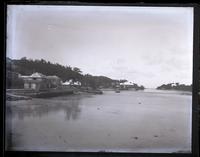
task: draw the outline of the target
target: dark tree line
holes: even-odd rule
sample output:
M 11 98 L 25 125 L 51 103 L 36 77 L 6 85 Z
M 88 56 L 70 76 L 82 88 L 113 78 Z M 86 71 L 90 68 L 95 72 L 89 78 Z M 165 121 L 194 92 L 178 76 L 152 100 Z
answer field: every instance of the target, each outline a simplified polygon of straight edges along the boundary
M 81 72 L 79 68 L 75 67 L 73 68 L 69 66 L 64 66 L 57 63 L 52 63 L 48 61 L 48 62 L 42 59 L 41 60 L 37 60 L 27 59 L 24 57 L 19 60 L 12 60 L 12 62 L 11 63 L 7 63 L 8 68 L 6 69 L 8 70 L 19 73 L 19 74 L 24 75 L 30 75 L 35 72 L 37 72 L 41 73 L 45 75 L 55 75 L 59 77 L 64 81 L 71 79 L 75 81 L 81 80 L 82 78 Z
M 171 83 L 167 84 L 164 84 L 158 87 L 157 88 L 157 89 L 166 90 L 175 90 L 188 91 L 192 91 L 192 85 L 186 85 L 177 83 L 173 84 L 175 83 Z
M 143 85 L 139 86 L 136 84 L 134 84 L 133 87 L 134 88 L 137 90 L 144 90 L 145 88 Z
M 107 88 L 114 87 L 116 84 L 117 80 L 114 80 L 104 76 L 93 76 L 89 74 L 87 74 L 85 75 L 84 76 L 82 81 L 82 85 L 85 86 L 89 86 L 93 88 L 97 88 L 102 87 Z
M 19 83 L 21 88 L 21 84 L 22 80 L 17 80 L 17 74 L 26 75 L 30 75 L 35 72 L 37 72 L 41 73 L 45 75 L 55 75 L 61 78 L 63 82 L 68 81 L 66 80 L 80 81 L 83 86 L 88 86 L 93 88 L 97 88 L 101 87 L 106 88 L 114 87 L 117 83 L 121 82 L 125 82 L 128 81 L 124 79 L 120 80 L 114 80 L 110 78 L 103 76 L 93 76 L 89 74 L 84 75 L 81 70 L 77 67 L 71 67 L 67 65 L 65 66 L 61 65 L 57 63 L 52 63 L 43 59 L 37 60 L 39 59 L 34 60 L 24 57 L 18 60 L 12 60 L 9 58 L 7 58 L 6 66 L 7 74 L 7 78 L 8 82 L 7 86 L 10 87 L 12 83 L 17 81 L 17 87 Z

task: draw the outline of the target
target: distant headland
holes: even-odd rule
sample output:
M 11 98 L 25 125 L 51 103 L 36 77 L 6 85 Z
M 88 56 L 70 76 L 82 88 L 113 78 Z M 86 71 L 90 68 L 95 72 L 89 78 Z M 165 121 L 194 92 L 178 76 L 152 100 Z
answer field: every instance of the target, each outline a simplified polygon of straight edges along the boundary
M 159 86 L 155 89 L 164 90 L 172 90 L 187 91 L 192 91 L 192 83 L 191 85 L 187 85 L 178 83 L 167 83 L 169 84 L 164 84 L 160 86 Z

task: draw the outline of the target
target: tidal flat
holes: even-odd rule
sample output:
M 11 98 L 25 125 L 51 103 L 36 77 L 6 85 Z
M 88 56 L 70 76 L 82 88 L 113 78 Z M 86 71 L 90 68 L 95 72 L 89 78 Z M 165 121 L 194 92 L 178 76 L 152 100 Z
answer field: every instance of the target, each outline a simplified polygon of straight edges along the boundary
M 191 120 L 192 96 L 186 92 L 176 91 L 165 91 L 149 89 L 142 91 L 121 91 L 119 94 L 114 91 L 103 91 L 103 95 L 85 94 L 81 94 L 42 99 L 33 98 L 32 100 L 8 101 L 6 103 L 7 110 L 6 119 L 7 130 L 6 132 L 9 137 L 7 143 L 8 150 L 45 151 L 74 151 L 83 152 L 87 151 L 96 152 L 149 152 L 162 153 L 191 152 Z

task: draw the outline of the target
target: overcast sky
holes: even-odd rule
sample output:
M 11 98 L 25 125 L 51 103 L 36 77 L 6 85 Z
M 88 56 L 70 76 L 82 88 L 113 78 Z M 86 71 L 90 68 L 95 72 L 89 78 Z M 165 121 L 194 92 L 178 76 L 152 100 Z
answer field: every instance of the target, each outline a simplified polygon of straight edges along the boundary
M 131 7 L 81 6 L 38 6 L 36 5 L 28 6 L 13 5 L 8 7 L 7 56 L 13 59 L 18 59 L 25 57 L 35 59 L 44 59 L 51 62 L 74 67 L 79 67 L 83 72 L 83 74 L 102 75 L 115 79 L 126 79 L 150 88 L 154 88 L 164 83 L 177 82 L 188 84 L 192 84 L 192 63 L 193 41 L 193 9 L 189 7 L 182 8 L 168 7 Z

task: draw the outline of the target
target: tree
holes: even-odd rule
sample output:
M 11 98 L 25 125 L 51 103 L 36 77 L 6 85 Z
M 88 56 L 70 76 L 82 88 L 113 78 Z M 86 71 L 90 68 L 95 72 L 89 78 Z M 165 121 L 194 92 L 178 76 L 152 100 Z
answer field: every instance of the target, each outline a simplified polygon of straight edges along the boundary
M 82 73 L 82 72 L 79 68 L 75 67 L 74 66 L 73 71 L 78 73 Z
M 120 79 L 119 82 L 122 83 L 129 81 L 125 79 Z
M 27 58 L 26 57 L 22 57 L 21 60 L 27 60 Z
M 164 84 L 158 87 L 157 88 L 157 89 L 166 90 L 173 90 L 188 91 L 192 91 L 192 85 L 187 85 L 176 83 L 175 82 L 175 86 L 172 86 L 172 83 L 168 83 L 170 84 Z
M 180 86 L 179 85 L 178 81 L 176 84 L 175 82 L 176 86 Z
M 93 76 L 88 74 L 84 75 L 82 73 L 81 69 L 77 67 L 64 66 L 58 63 L 52 63 L 43 59 L 37 60 L 39 59 L 34 60 L 28 59 L 27 61 L 26 57 L 21 58 L 23 59 L 17 60 L 9 60 L 7 63 L 7 67 L 9 71 L 21 74 L 22 75 L 30 75 L 34 72 L 38 72 L 43 74 L 46 75 L 55 75 L 59 77 L 64 81 L 72 79 L 74 81 L 79 81 L 84 86 L 95 88 L 103 87 L 106 88 L 110 88 L 114 87 L 121 82 L 127 82 L 127 80 L 125 79 L 118 80 L 114 80 L 108 77 L 102 76 Z

